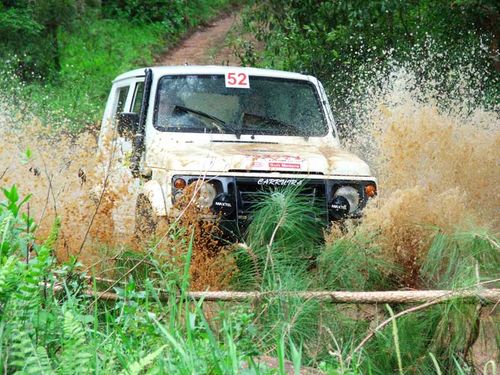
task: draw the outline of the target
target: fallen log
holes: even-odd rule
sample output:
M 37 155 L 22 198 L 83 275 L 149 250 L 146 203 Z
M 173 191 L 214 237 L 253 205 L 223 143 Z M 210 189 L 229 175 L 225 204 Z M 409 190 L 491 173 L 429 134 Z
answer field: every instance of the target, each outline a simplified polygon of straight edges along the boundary
M 285 291 L 279 292 L 229 292 L 221 291 L 191 292 L 187 293 L 187 297 L 197 300 L 202 299 L 208 301 L 236 301 L 255 300 L 272 297 L 291 297 L 303 299 L 311 299 L 334 303 L 349 303 L 369 304 L 392 303 L 419 303 L 431 300 L 447 300 L 455 298 L 464 299 L 471 299 L 478 298 L 490 303 L 497 303 L 500 299 L 500 289 L 484 289 L 479 291 L 469 290 L 460 291 L 438 290 L 393 291 L 355 292 L 344 291 L 292 292 Z
M 497 283 L 499 279 L 479 283 L 468 288 L 453 290 L 411 290 L 389 291 L 268 291 L 260 292 L 256 291 L 250 292 L 226 291 L 189 291 L 184 294 L 187 299 L 215 302 L 249 302 L 261 300 L 267 298 L 297 298 L 305 300 L 316 300 L 338 304 L 405 304 L 433 302 L 431 303 L 440 303 L 453 299 L 468 300 L 473 303 L 479 301 L 483 304 L 500 304 L 500 288 L 486 288 L 485 285 Z M 83 290 L 84 294 L 95 299 L 113 301 L 124 297 L 120 297 L 115 293 L 110 291 L 113 286 L 119 285 L 123 286 L 125 283 L 121 281 L 97 277 L 83 276 L 90 284 L 94 281 L 99 281 L 111 286 L 104 291 L 99 291 L 88 288 Z M 160 301 L 166 301 L 173 295 L 166 290 L 154 288 Z M 51 286 L 42 282 L 41 286 L 56 291 L 63 291 L 62 285 L 58 283 Z
M 500 289 L 492 289 L 470 290 L 459 291 L 439 290 L 390 291 L 362 292 L 332 291 L 310 292 L 277 291 L 269 292 L 243 292 L 219 291 L 189 292 L 185 293 L 186 298 L 195 300 L 236 302 L 255 301 L 267 298 L 298 298 L 306 300 L 316 300 L 339 304 L 392 304 L 421 303 L 431 301 L 438 303 L 444 302 L 453 299 L 470 300 L 475 301 L 479 300 L 484 304 L 494 304 L 500 302 Z M 111 301 L 120 299 L 118 295 L 112 292 L 103 292 L 87 290 L 83 293 L 93 298 Z M 162 293 L 158 295 L 161 301 L 167 300 L 169 297 L 167 293 Z

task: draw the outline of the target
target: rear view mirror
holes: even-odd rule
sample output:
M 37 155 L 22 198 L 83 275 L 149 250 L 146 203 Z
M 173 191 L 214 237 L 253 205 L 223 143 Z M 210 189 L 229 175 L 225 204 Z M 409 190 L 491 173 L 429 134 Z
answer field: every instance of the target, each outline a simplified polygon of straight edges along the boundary
M 139 121 L 139 114 L 130 112 L 123 112 L 117 114 L 117 126 L 118 134 L 125 137 L 129 138 L 136 133 Z

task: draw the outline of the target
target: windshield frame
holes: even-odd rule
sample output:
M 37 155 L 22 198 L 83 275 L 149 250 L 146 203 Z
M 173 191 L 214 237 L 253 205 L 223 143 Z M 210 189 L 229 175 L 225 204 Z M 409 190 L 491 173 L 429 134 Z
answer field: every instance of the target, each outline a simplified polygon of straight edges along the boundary
M 331 126 L 328 121 L 328 117 L 325 109 L 325 105 L 319 93 L 319 89 L 314 83 L 309 80 L 266 76 L 264 75 L 253 75 L 249 78 L 260 78 L 271 81 L 289 82 L 309 85 L 312 89 L 321 117 L 321 124 L 324 130 L 322 135 L 306 136 L 299 134 L 255 134 L 244 132 L 238 135 L 260 137 L 284 137 L 317 138 L 323 138 L 330 134 Z M 180 78 L 192 76 L 199 77 L 218 77 L 224 79 L 224 74 L 217 73 L 213 74 L 202 73 L 204 74 L 189 73 L 187 74 L 169 74 L 163 75 L 158 78 L 155 91 L 154 108 L 152 123 L 155 129 L 163 133 L 207 134 L 216 135 L 231 135 L 238 137 L 234 132 L 226 132 L 222 133 L 216 132 L 205 132 L 206 129 L 196 128 L 186 128 L 178 129 L 174 127 L 169 128 L 165 128 L 158 125 L 159 104 L 160 98 L 160 91 L 162 80 Z M 233 124 L 228 124 L 232 126 Z

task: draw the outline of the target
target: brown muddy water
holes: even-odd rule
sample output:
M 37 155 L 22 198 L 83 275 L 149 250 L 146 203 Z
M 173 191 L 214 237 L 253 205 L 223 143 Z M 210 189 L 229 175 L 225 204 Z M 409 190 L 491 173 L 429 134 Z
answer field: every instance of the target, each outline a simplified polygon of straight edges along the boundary
M 114 161 L 98 152 L 97 135 L 92 132 L 84 132 L 75 137 L 42 125 L 36 118 L 22 124 L 18 123 L 13 110 L 3 107 L 3 114 L 0 118 L 0 185 L 5 188 L 15 184 L 22 195 L 33 194 L 25 210 L 39 225 L 36 234 L 37 238 L 44 238 L 48 233 L 57 215 L 61 220 L 61 229 L 58 243 L 57 254 L 58 260 L 66 260 L 71 255 L 79 255 L 79 259 L 85 263 L 102 254 L 106 248 L 129 245 L 130 238 L 133 228 L 133 214 L 134 208 L 132 188 L 134 182 L 122 173 L 117 173 L 117 166 Z M 31 153 L 31 157 L 26 156 L 27 149 Z
M 361 131 L 345 142 L 351 150 L 359 151 L 374 169 L 379 180 L 379 197 L 368 206 L 361 229 L 378 234 L 383 248 L 401 261 L 411 263 L 417 261 L 436 227 L 444 231 L 466 230 L 478 226 L 488 228 L 495 233 L 499 231 L 500 187 L 500 121 L 497 113 L 479 108 L 463 110 L 459 107 L 440 109 L 435 101 L 418 99 L 411 90 L 399 87 L 389 90 L 383 95 L 371 98 Z M 114 248 L 131 246 L 134 222 L 135 182 L 111 157 L 98 153 L 96 134 L 86 131 L 74 137 L 42 125 L 34 115 L 30 121 L 20 121 L 15 109 L 4 104 L 0 111 L 0 186 L 7 187 L 16 184 L 22 194 L 34 194 L 25 210 L 39 223 L 37 237 L 42 238 L 48 233 L 56 215 L 62 219 L 61 234 L 58 242 L 57 257 L 62 260 L 77 254 L 83 263 L 91 263 Z M 28 158 L 25 151 L 29 149 L 32 155 Z M 113 148 L 110 140 L 108 150 Z
M 376 103 L 369 124 L 372 146 L 370 153 L 379 179 L 380 197 L 367 207 L 361 229 L 378 234 L 377 238 L 386 254 L 405 268 L 409 281 L 417 274 L 419 261 L 429 247 L 432 236 L 438 230 L 446 233 L 465 232 L 481 228 L 497 235 L 500 227 L 500 193 L 498 189 L 500 182 L 500 121 L 497 113 L 479 108 L 465 111 L 462 107 L 441 109 L 430 99 L 422 101 L 410 92 L 399 92 L 394 101 L 394 92 Z

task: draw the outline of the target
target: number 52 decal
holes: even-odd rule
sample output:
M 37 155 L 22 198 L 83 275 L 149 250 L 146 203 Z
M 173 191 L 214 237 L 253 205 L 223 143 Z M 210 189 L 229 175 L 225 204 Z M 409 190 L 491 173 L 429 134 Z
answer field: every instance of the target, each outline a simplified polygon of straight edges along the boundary
M 230 71 L 225 74 L 225 85 L 226 87 L 235 88 L 250 88 L 249 77 L 247 73 L 240 71 Z

